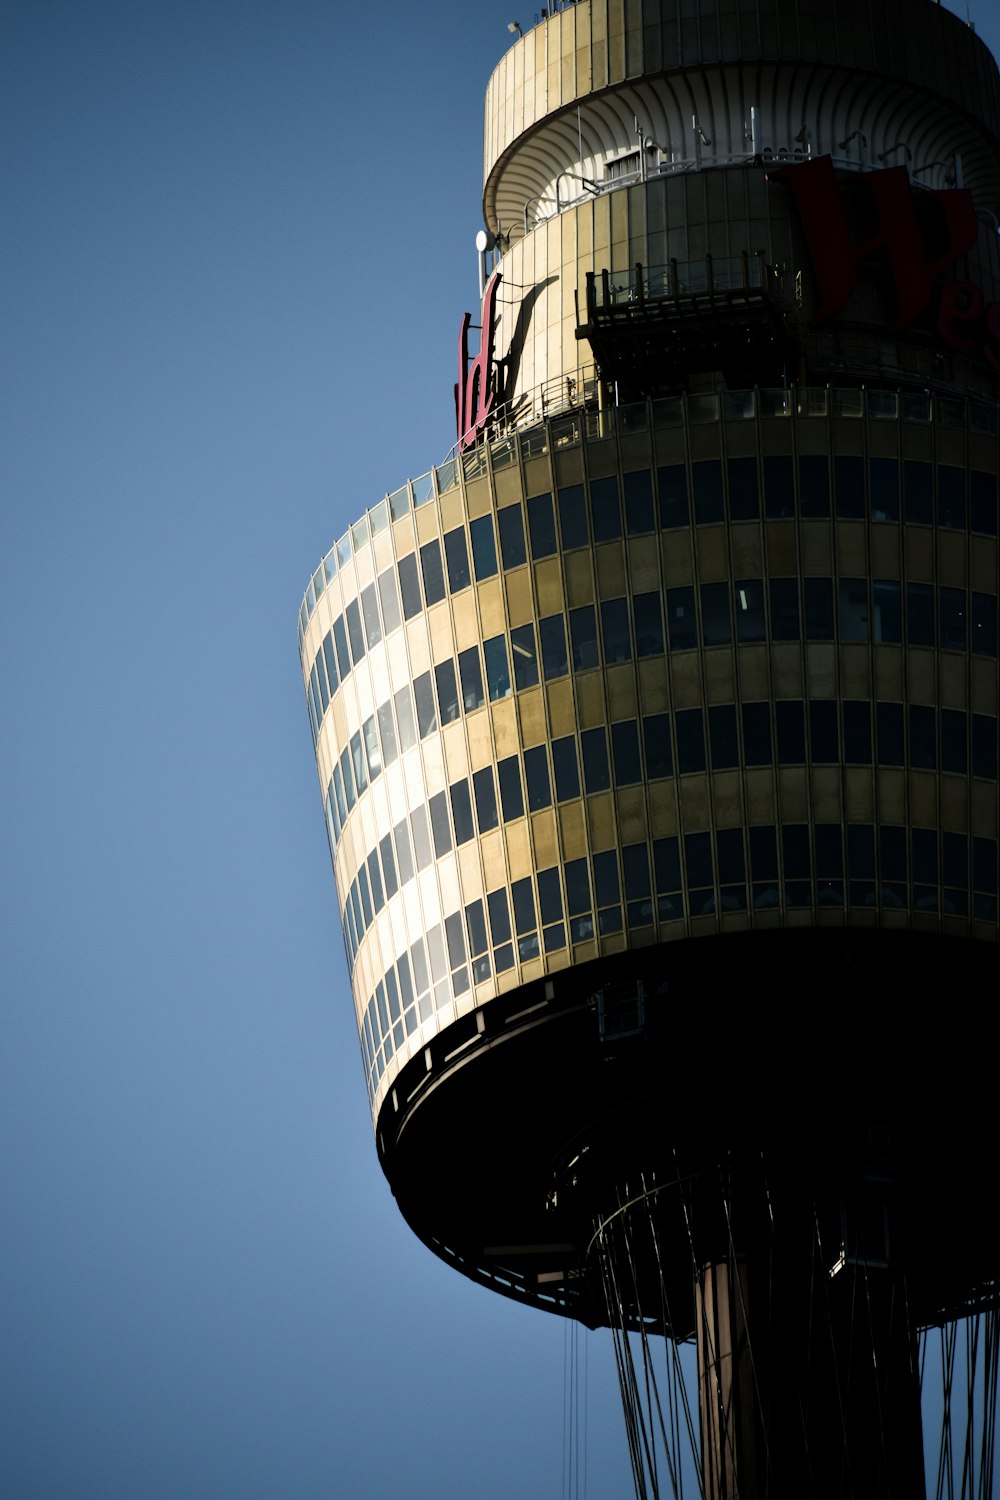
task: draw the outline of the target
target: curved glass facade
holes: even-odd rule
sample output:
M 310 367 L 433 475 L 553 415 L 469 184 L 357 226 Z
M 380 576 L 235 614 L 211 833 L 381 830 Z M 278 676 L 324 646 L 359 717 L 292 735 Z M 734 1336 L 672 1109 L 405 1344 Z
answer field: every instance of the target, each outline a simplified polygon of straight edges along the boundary
M 381 503 L 331 553 L 302 615 L 302 657 L 370 1098 L 376 1114 L 398 1069 L 458 1017 L 502 993 L 576 963 L 670 940 L 786 926 L 900 926 L 997 939 L 997 448 L 995 408 L 875 393 L 806 390 L 665 400 L 558 421 L 505 440 Z

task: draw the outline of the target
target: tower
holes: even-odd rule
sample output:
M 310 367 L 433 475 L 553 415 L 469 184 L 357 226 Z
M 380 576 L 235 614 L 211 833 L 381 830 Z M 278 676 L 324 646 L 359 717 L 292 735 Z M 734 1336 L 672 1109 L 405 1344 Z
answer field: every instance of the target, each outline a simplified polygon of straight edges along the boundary
M 492 76 L 486 97 L 484 297 L 478 351 L 460 327 L 455 456 L 372 506 L 320 563 L 300 611 L 299 642 L 379 1156 L 404 1216 L 433 1250 L 495 1290 L 587 1322 L 615 1326 L 638 1489 L 655 1490 L 651 1415 L 640 1410 L 629 1331 L 696 1345 L 700 1483 L 704 1495 L 918 1496 L 924 1490 L 918 1343 L 921 1331 L 985 1318 L 985 1399 L 969 1403 L 991 1431 L 996 1397 L 998 1243 L 992 1215 L 989 1012 L 997 982 L 997 493 L 1000 365 L 1000 91 L 995 65 L 969 28 L 930 0 L 873 0 L 832 9 L 816 0 L 585 0 L 555 11 L 517 41 Z

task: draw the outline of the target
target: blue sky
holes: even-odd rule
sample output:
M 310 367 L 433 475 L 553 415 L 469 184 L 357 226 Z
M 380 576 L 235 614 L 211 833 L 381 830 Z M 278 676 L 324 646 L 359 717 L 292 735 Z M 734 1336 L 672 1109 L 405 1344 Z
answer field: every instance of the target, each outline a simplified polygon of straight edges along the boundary
M 0 1476 L 12 1500 L 396 1496 L 552 1498 L 562 1486 L 565 1326 L 479 1290 L 434 1260 L 401 1222 L 376 1164 L 295 649 L 297 603 L 318 557 L 367 504 L 444 457 L 452 440 L 451 387 L 459 318 L 477 297 L 473 239 L 480 222 L 482 93 L 514 13 L 485 7 L 356 7 L 193 0 L 10 3 L 2 20 L 3 222 L 3 733 L 0 1161 Z M 588 1497 L 622 1496 L 630 1485 L 608 1339 L 588 1337 Z M 970 9 L 985 39 L 1000 46 L 1000 20 L 979 0 Z

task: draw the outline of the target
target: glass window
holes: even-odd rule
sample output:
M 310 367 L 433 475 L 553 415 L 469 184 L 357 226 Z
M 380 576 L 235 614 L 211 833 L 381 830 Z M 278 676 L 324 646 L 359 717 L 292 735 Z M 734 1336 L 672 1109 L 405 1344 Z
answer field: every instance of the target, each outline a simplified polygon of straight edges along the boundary
M 907 523 L 931 525 L 933 521 L 932 471 L 929 463 L 913 460 L 905 460 L 903 467 L 904 518 Z
M 382 640 L 382 632 L 376 595 L 376 589 L 374 584 L 368 584 L 361 590 L 361 602 L 368 649 L 372 648 Z
M 396 692 L 393 698 L 401 748 L 404 752 L 417 743 L 417 734 L 409 686 L 404 686 Z
M 876 705 L 876 751 L 878 764 L 894 766 L 903 766 L 904 760 L 903 708 L 901 703 L 885 702 L 879 701 Z
M 899 643 L 902 639 L 902 613 L 900 583 L 894 580 L 873 580 L 873 638 L 877 642 Z
M 406 820 L 402 820 L 394 826 L 393 833 L 400 884 L 405 883 L 411 879 L 415 873 L 408 827 Z
M 395 573 L 390 567 L 378 576 L 378 589 L 386 635 L 401 625 L 400 605 Z
M 729 644 L 731 640 L 731 626 L 729 592 L 729 586 L 725 583 L 701 584 L 700 589 L 703 639 L 705 646 Z
M 719 770 L 732 768 L 738 765 L 739 759 L 736 711 L 734 705 L 715 705 L 708 708 L 709 737 L 712 769 Z
M 365 790 L 368 784 L 367 771 L 360 730 L 352 736 L 350 742 L 351 757 L 356 787 L 359 797 Z
M 539 676 L 534 627 L 529 623 L 511 630 L 511 649 L 514 672 L 515 686 L 517 690 L 527 689 L 538 684 Z
M 391 899 L 396 893 L 398 889 L 398 883 L 392 845 L 391 835 L 387 834 L 379 841 L 379 850 L 383 871 L 386 899 Z
M 973 591 L 971 595 L 971 648 L 973 653 L 996 657 L 997 653 L 997 596 Z
M 464 779 L 450 785 L 450 797 L 456 840 L 456 844 L 460 845 L 474 838 L 475 834 L 469 783 Z
M 721 461 L 717 459 L 696 462 L 692 464 L 692 484 L 695 518 L 697 524 L 720 522 L 724 519 L 722 472 Z
M 488 943 L 483 905 L 481 900 L 476 900 L 465 907 L 466 925 L 470 952 L 475 960 L 477 956 L 485 954 L 488 947 Z M 484 967 L 481 960 L 473 963 L 473 977 L 476 982 L 489 977 L 489 963 L 487 958 Z
M 836 763 L 840 760 L 837 703 L 835 699 L 813 699 L 809 703 L 810 743 L 811 759 L 812 763 Z
M 547 493 L 528 498 L 527 507 L 532 559 L 536 561 L 542 558 L 555 554 L 557 549 L 551 498 L 550 494 Z
M 622 850 L 622 867 L 627 905 L 628 924 L 632 927 L 652 925 L 653 918 L 648 847 L 644 842 L 624 846 Z
M 995 780 L 998 774 L 998 742 L 996 717 L 973 713 L 972 718 L 972 775 Z
M 557 800 L 561 802 L 580 796 L 580 786 L 575 737 L 570 735 L 551 741 L 551 748 Z
M 872 457 L 869 461 L 870 513 L 872 521 L 897 521 L 899 517 L 899 468 L 897 460 L 892 458 Z
M 834 471 L 836 506 L 837 517 L 843 519 L 864 519 L 865 510 L 864 477 L 863 462 L 860 456 L 837 455 L 834 459 Z
M 633 595 L 633 620 L 635 631 L 637 657 L 662 654 L 664 649 L 661 610 L 661 601 L 659 591 Z
M 933 707 L 910 704 L 909 709 L 909 757 L 911 766 L 916 768 L 934 770 L 937 764 L 935 712 Z
M 417 726 L 421 740 L 437 728 L 437 715 L 430 673 L 424 672 L 416 677 L 413 684 L 417 715 Z
M 527 788 L 529 810 L 534 812 L 551 805 L 551 792 L 547 758 L 544 745 L 524 750 L 525 777 Z
M 568 664 L 564 619 L 561 613 L 543 618 L 539 622 L 539 633 L 543 673 L 546 681 L 566 675 L 569 669 Z
M 678 768 L 680 773 L 705 771 L 706 765 L 702 708 L 692 708 L 677 711 L 674 716 L 677 739 Z
M 494 779 L 492 767 L 487 766 L 473 774 L 473 784 L 479 833 L 483 834 L 498 826 L 498 813 Z
M 778 700 L 775 705 L 778 763 L 784 765 L 793 765 L 804 764 L 806 759 L 803 702 L 799 700 Z
M 490 700 L 495 701 L 509 696 L 511 692 L 511 685 L 506 642 L 504 635 L 499 635 L 484 642 L 483 648 L 485 662 L 487 687 Z
M 765 512 L 768 519 L 785 518 L 793 517 L 795 513 L 793 468 L 791 455 L 774 455 L 764 457 L 763 461 L 765 500 Z
M 766 635 L 763 583 L 761 579 L 743 579 L 736 582 L 735 588 L 737 637 L 741 643 L 763 641 Z
M 420 547 L 420 557 L 426 603 L 429 607 L 443 599 L 445 595 L 445 588 L 440 546 L 435 538 Z
M 382 760 L 374 716 L 366 720 L 363 726 L 363 732 L 370 780 L 374 781 L 382 772 Z
M 366 649 L 362 628 L 358 600 L 352 600 L 346 607 L 345 613 L 351 650 L 352 661 L 356 665 L 363 659 Z
M 351 672 L 352 666 L 348 645 L 344 616 L 342 615 L 337 617 L 332 627 L 340 676 L 341 681 Z
M 662 713 L 643 716 L 643 736 L 647 779 L 656 779 L 673 776 L 673 766 L 669 718 L 669 713 Z
M 800 639 L 798 588 L 797 578 L 771 578 L 769 585 L 772 639 L 776 641 L 794 641 Z
M 659 497 L 660 523 L 663 528 L 686 527 L 689 523 L 689 508 L 686 470 L 683 464 L 658 467 L 657 474 Z
M 410 814 L 410 822 L 415 863 L 418 870 L 424 870 L 431 862 L 431 847 L 430 834 L 426 807 L 420 805 Z
M 966 598 L 964 589 L 942 587 L 940 591 L 939 618 L 939 643 L 942 649 L 966 651 L 966 617 L 965 612 Z
M 463 705 L 466 712 L 470 712 L 482 706 L 485 701 L 481 668 L 478 647 L 473 646 L 460 653 L 458 658 L 462 692 Z
M 757 463 L 755 457 L 730 457 L 728 461 L 728 472 L 730 517 L 733 522 L 759 519 L 760 509 Z
M 797 881 L 809 881 L 811 877 L 811 865 L 809 831 L 808 824 L 784 824 L 782 828 L 782 847 L 784 870 L 786 880 Z M 808 904 L 809 898 L 807 894 L 805 903 L 799 900 L 790 900 L 790 904 Z
M 746 874 L 742 828 L 720 829 L 716 834 L 716 853 L 719 882 L 721 886 L 741 884 L 745 882 Z M 734 902 L 723 902 L 730 910 L 739 905 L 738 899 Z
M 582 731 L 580 738 L 584 772 L 584 781 L 587 792 L 592 793 L 608 790 L 610 786 L 610 774 L 605 733 L 603 728 L 599 727 Z
M 698 643 L 693 587 L 678 587 L 667 590 L 667 615 L 670 647 L 672 651 L 696 648 Z
M 336 692 L 339 682 L 339 676 L 336 663 L 335 650 L 332 635 L 329 631 L 323 639 L 323 652 L 325 660 L 331 695 Z
M 452 849 L 452 841 L 448 816 L 446 794 L 442 791 L 431 796 L 429 803 L 435 858 L 441 858 Z
M 488 894 L 487 900 L 492 938 L 494 946 L 508 942 L 512 936 L 506 888 L 502 888 Z
M 830 513 L 829 471 L 827 457 L 819 455 L 799 455 L 800 512 L 803 518 L 827 518 Z
M 448 660 L 435 666 L 435 674 L 441 725 L 451 722 L 459 717 L 460 708 L 454 661 Z
M 612 850 L 595 854 L 593 859 L 595 899 L 599 914 L 599 926 L 602 933 L 621 931 L 620 888 L 616 853 Z M 602 908 L 615 908 L 612 912 Z
M 694 890 L 709 887 L 713 884 L 713 861 L 710 835 L 706 832 L 684 835 L 684 848 L 687 882 L 688 887 L 693 896 Z M 707 909 L 702 902 L 698 901 L 692 907 L 701 910 Z M 706 907 L 710 912 L 713 908 L 714 902 Z
M 524 807 L 520 769 L 518 757 L 513 755 L 498 762 L 497 769 L 503 818 L 506 823 L 524 815 Z
M 399 560 L 397 567 L 405 619 L 411 619 L 423 609 L 418 576 L 416 554 L 411 554 Z
M 533 891 L 530 877 L 525 877 L 512 883 L 511 892 L 515 922 L 515 931 L 519 936 L 531 931 L 537 926 Z
M 600 605 L 605 662 L 608 664 L 631 659 L 631 643 L 629 635 L 628 612 L 627 600 L 622 598 L 603 601 Z
M 537 877 L 540 919 L 543 925 L 544 948 L 547 952 L 565 946 L 566 938 L 563 920 L 563 908 L 558 866 L 538 872 Z
M 557 496 L 560 528 L 563 550 L 589 546 L 589 532 L 582 483 L 559 488 Z
M 912 877 L 914 881 L 936 885 L 938 880 L 937 836 L 934 829 L 912 828 L 911 833 L 911 859 Z
M 445 919 L 445 927 L 449 966 L 452 970 L 466 962 L 466 949 L 460 914 L 455 913 Z
M 996 537 L 998 526 L 998 483 L 995 475 L 979 471 L 973 470 L 970 477 L 971 487 L 970 523 L 972 531 Z
M 566 862 L 564 869 L 566 885 L 567 909 L 570 916 L 571 937 L 574 942 L 583 941 L 593 937 L 594 933 L 591 908 L 590 884 L 587 860 L 582 858 Z
M 373 905 L 376 914 L 381 910 L 385 902 L 377 853 L 374 849 L 368 856 L 366 861 Z
M 868 765 L 872 762 L 871 709 L 869 700 L 844 699 L 843 707 L 844 747 L 846 764 L 861 764 Z
M 621 519 L 617 477 L 612 476 L 590 480 L 590 501 L 594 543 L 617 539 L 621 534 Z
M 356 801 L 356 797 L 351 762 L 350 747 L 345 747 L 340 758 L 340 768 L 346 796 L 348 813 L 352 810 Z
M 966 482 L 964 469 L 950 465 L 938 464 L 938 524 L 944 528 L 963 530 L 966 525 Z
M 941 771 L 963 775 L 967 775 L 967 717 L 964 712 L 942 708 L 940 718 L 941 748 Z
M 476 581 L 482 581 L 495 575 L 498 571 L 496 545 L 492 519 L 488 514 L 471 521 L 469 527 Z
M 812 641 L 828 641 L 834 639 L 834 617 L 832 587 L 832 580 L 828 578 L 814 578 L 806 577 L 803 582 L 806 630 L 806 639 Z
M 522 511 L 518 504 L 498 510 L 497 518 L 504 569 L 510 569 L 526 563 L 526 552 Z
M 778 873 L 776 831 L 773 826 L 755 826 L 748 829 L 750 850 L 751 872 L 754 881 L 770 882 L 777 879 Z
M 647 468 L 637 471 L 624 472 L 623 482 L 627 535 L 634 536 L 650 533 L 654 528 L 652 483 L 652 474 Z
M 426 961 L 422 940 L 418 938 L 410 949 L 410 961 L 412 968 L 415 992 L 419 996 L 429 989 L 430 982 L 430 976 Z
M 931 584 L 907 583 L 906 588 L 907 618 L 907 641 L 908 645 L 931 646 L 935 644 L 933 590 Z
M 843 641 L 866 641 L 868 637 L 868 597 L 867 580 L 863 578 L 840 578 L 839 583 L 839 614 L 840 636 Z
M 682 886 L 680 870 L 679 842 L 676 837 L 654 840 L 653 845 L 654 876 L 659 920 L 666 921 L 683 917 L 683 908 L 681 893 Z
M 620 787 L 639 783 L 642 779 L 642 771 L 639 751 L 638 728 L 636 720 L 614 722 L 611 726 L 612 749 L 615 774 L 615 784 Z
M 364 920 L 362 926 L 364 931 L 370 926 L 374 916 L 368 882 L 366 865 L 362 863 L 356 878 Z
M 744 758 L 746 766 L 768 765 L 772 762 L 770 713 L 769 704 L 765 702 L 749 702 L 742 705 L 742 725 L 744 749 Z
M 465 533 L 463 527 L 458 527 L 446 533 L 444 539 L 448 576 L 448 587 L 453 594 L 470 585 L 471 579 Z M 437 546 L 433 542 L 427 546 Z
M 599 663 L 594 605 L 587 605 L 570 610 L 569 615 L 573 669 L 579 671 L 597 667 Z

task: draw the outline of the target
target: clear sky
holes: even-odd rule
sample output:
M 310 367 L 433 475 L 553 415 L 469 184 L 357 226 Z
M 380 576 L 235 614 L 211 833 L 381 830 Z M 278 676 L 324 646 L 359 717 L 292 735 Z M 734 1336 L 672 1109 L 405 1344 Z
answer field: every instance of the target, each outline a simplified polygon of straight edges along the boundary
M 550 1500 L 563 1494 L 565 1326 L 467 1284 L 415 1241 L 396 1212 L 375 1155 L 296 654 L 297 604 L 317 559 L 364 507 L 445 456 L 453 437 L 451 391 L 459 317 L 477 298 L 473 239 L 480 222 L 482 93 L 516 13 L 487 6 L 342 6 L 311 0 L 9 0 L 0 23 L 3 152 L 2 279 L 2 935 L 0 979 L 0 1488 L 6 1500 L 319 1500 L 324 1497 Z M 586 1338 L 588 1500 L 626 1495 L 630 1482 L 608 1338 Z M 996 51 L 1000 24 L 993 0 L 973 0 L 969 12 Z

